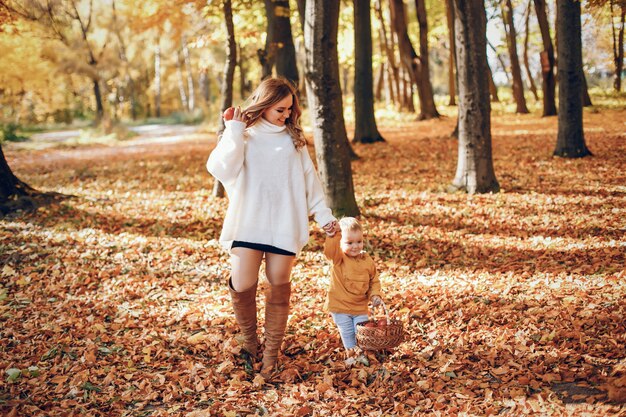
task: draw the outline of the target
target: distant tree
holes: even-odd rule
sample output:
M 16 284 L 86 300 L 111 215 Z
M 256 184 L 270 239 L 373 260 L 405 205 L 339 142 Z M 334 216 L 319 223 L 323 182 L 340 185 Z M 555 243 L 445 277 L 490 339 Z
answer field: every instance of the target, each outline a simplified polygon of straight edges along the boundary
M 427 119 L 439 117 L 439 114 L 434 104 L 434 100 L 432 96 L 432 87 L 429 92 L 427 86 L 431 82 L 428 80 L 424 80 L 425 71 L 422 67 L 422 57 L 418 56 L 413 47 L 408 34 L 407 22 L 405 10 L 405 6 L 403 0 L 390 0 L 392 16 L 393 28 L 398 38 L 398 44 L 401 60 L 411 79 L 411 82 L 416 85 L 420 104 L 420 110 L 419 119 Z M 423 52 L 422 42 L 420 44 L 420 52 Z
M 543 50 L 540 56 L 542 75 L 543 109 L 542 117 L 551 116 L 557 114 L 555 99 L 555 93 L 556 81 L 554 71 L 555 62 L 554 51 L 550 34 L 549 24 L 547 19 L 546 0 L 534 0 L 535 7 L 543 44 Z
M 501 0 L 502 15 L 503 19 L 510 59 L 512 79 L 513 79 L 513 95 L 517 106 L 516 111 L 518 113 L 529 113 L 524 95 L 524 91 L 518 54 L 517 53 L 516 31 L 513 18 L 513 9 L 511 0 Z
M 312 118 L 313 132 L 319 172 L 328 202 L 335 215 L 355 216 L 360 213 L 355 199 L 350 156 L 350 149 L 344 122 L 342 97 L 339 82 L 339 69 L 337 44 L 339 9 L 340 3 L 335 0 L 307 0 L 306 5 L 304 39 L 305 37 L 306 63 L 305 67 L 308 107 Z
M 623 71 L 624 53 L 624 33 L 626 10 L 626 1 L 622 0 L 617 1 L 615 0 L 609 0 L 610 10 L 610 15 L 612 34 L 612 43 L 615 68 L 614 83 L 614 88 L 616 92 L 621 92 L 621 76 Z M 615 13 L 614 9 L 616 5 L 619 6 L 618 14 L 619 18 L 619 29 L 616 35 L 614 17 Z
M 530 36 L 530 32 L 529 28 L 530 24 L 530 17 L 532 5 L 533 0 L 529 0 L 527 6 L 525 17 L 525 23 L 524 44 L 523 55 L 524 65 L 529 83 L 529 87 L 536 101 L 540 100 L 539 98 L 533 75 L 530 67 L 528 55 L 528 47 Z
M 355 131 L 353 142 L 364 143 L 372 143 L 384 140 L 377 128 L 374 110 L 373 83 L 372 64 L 372 42 L 371 31 L 370 0 L 354 0 L 354 26 L 355 48 L 355 72 L 354 91 L 355 113 Z
M 446 0 L 446 14 L 448 30 L 449 46 L 448 78 L 449 92 L 449 106 L 456 105 L 456 77 L 455 51 L 456 47 L 455 42 L 454 19 L 454 5 L 453 0 Z
M 39 0 L 19 1 L 6 2 L 8 8 L 22 18 L 38 24 L 44 36 L 60 41 L 65 46 L 67 51 L 76 54 L 76 62 L 65 62 L 64 65 L 73 65 L 72 70 L 88 77 L 92 80 L 96 111 L 96 123 L 100 122 L 104 115 L 103 97 L 100 84 L 100 65 L 107 47 L 110 33 L 106 30 L 104 40 L 99 36 L 95 34 L 95 22 L 98 11 L 94 10 L 93 0 L 88 1 L 85 7 L 80 7 L 79 0 L 53 1 L 55 2 Z M 96 7 L 102 6 L 97 3 Z
M 415 0 L 417 17 L 419 30 L 419 47 L 420 51 L 419 62 L 419 66 L 420 74 L 418 90 L 421 89 L 423 92 L 420 98 L 420 104 L 421 114 L 420 118 L 430 118 L 439 117 L 434 100 L 434 95 L 430 77 L 429 49 L 428 44 L 428 26 L 425 0 Z
M 290 80 L 297 87 L 299 83 L 299 76 L 296 61 L 296 56 L 291 27 L 290 18 L 290 8 L 288 0 L 265 0 L 265 5 L 267 21 L 267 32 L 265 50 L 259 50 L 259 57 L 263 66 L 262 79 L 271 76 L 273 67 L 275 66 L 277 75 L 282 76 Z
M 557 40 L 559 47 L 558 69 L 559 85 L 558 131 L 556 148 L 553 155 L 571 158 L 582 157 L 592 154 L 587 147 L 584 139 L 582 102 L 581 98 L 583 83 L 581 34 L 580 2 L 571 0 L 557 0 L 558 15 Z
M 224 19 L 227 32 L 227 57 L 224 68 L 224 77 L 221 88 L 221 96 L 222 98 L 221 111 L 219 115 L 219 134 L 222 133 L 225 127 L 222 116 L 225 110 L 232 106 L 233 100 L 233 84 L 235 68 L 237 64 L 237 48 L 235 35 L 231 0 L 223 0 L 223 7 Z M 215 178 L 213 190 L 214 197 L 224 197 L 224 186 Z
M 499 192 L 499 185 L 493 170 L 490 119 L 490 107 L 488 83 L 488 69 L 486 51 L 486 16 L 483 2 L 474 0 L 454 0 L 455 12 L 456 54 L 458 73 L 459 107 L 458 131 L 458 155 L 457 168 L 451 189 L 462 190 L 471 193 Z
M 622 0 L 621 1 L 609 0 L 611 16 L 611 22 L 614 60 L 615 65 L 614 88 L 616 92 L 621 92 L 621 76 L 623 71 L 624 53 L 624 33 L 626 10 L 626 1 Z M 617 3 L 619 7 L 619 30 L 616 35 L 614 19 L 614 7 Z

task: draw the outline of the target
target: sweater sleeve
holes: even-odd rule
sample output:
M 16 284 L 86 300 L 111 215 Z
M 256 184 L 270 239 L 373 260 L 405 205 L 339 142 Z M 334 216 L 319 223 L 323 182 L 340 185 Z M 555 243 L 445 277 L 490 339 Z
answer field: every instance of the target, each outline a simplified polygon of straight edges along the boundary
M 340 246 L 341 234 L 339 231 L 334 236 L 330 237 L 327 236 L 324 245 L 324 255 L 335 264 L 339 263 L 342 258 L 342 254 Z
M 371 264 L 369 268 L 370 280 L 370 284 L 369 289 L 367 295 L 368 301 L 372 296 L 376 295 L 381 296 L 381 285 L 379 279 L 379 275 L 374 261 L 370 257 Z
M 316 171 L 307 149 L 305 147 L 300 150 L 304 172 L 306 185 L 306 192 L 308 211 L 308 215 L 313 215 L 315 220 L 321 228 L 322 227 L 331 222 L 336 220 L 332 213 L 331 209 L 327 206 L 321 182 Z
M 206 165 L 208 171 L 224 185 L 227 189 L 234 184 L 244 164 L 244 131 L 246 126 L 244 122 L 230 120 L 225 123 L 225 129 L 215 148 L 210 155 Z

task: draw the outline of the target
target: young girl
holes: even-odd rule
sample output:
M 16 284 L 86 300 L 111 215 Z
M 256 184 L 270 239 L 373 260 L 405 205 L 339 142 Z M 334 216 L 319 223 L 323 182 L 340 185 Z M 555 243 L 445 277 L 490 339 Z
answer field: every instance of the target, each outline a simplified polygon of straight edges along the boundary
M 340 220 L 338 225 L 334 227 L 335 234 L 327 233 L 324 249 L 325 256 L 333 262 L 332 275 L 325 305 L 325 309 L 329 311 L 339 330 L 342 342 L 348 358 L 354 356 L 356 345 L 356 324 L 368 320 L 368 302 L 371 301 L 373 306 L 381 305 L 382 301 L 380 294 L 380 284 L 374 261 L 368 254 L 363 251 L 363 231 L 361 226 L 355 218 L 345 217 Z
M 249 99 L 251 104 L 246 109 L 230 108 L 224 112 L 225 129 L 222 136 L 207 162 L 207 170 L 223 184 L 230 199 L 219 242 L 231 253 L 231 275 L 229 286 L 236 320 L 243 334 L 245 350 L 255 359 L 258 351 L 256 294 L 259 269 L 264 257 L 266 274 L 269 284 L 266 292 L 265 337 L 261 374 L 266 378 L 271 376 L 284 335 L 288 318 L 291 287 L 290 276 L 295 257 L 308 241 L 309 214 L 328 232 L 332 233 L 334 218 L 326 204 L 322 187 L 306 147 L 306 143 L 299 120 L 301 111 L 295 89 L 286 79 L 270 78 L 263 81 Z

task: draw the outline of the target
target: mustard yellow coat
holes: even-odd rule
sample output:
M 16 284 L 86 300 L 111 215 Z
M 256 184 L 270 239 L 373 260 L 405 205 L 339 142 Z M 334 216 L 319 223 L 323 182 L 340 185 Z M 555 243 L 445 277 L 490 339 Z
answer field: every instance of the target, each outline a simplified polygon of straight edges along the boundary
M 368 313 L 368 303 L 372 296 L 379 295 L 381 288 L 378 275 L 374 261 L 367 253 L 363 252 L 358 257 L 349 257 L 342 252 L 340 247 L 341 233 L 337 232 L 334 237 L 327 237 L 324 246 L 324 255 L 333 262 L 331 278 L 324 308 L 329 312 L 359 315 Z

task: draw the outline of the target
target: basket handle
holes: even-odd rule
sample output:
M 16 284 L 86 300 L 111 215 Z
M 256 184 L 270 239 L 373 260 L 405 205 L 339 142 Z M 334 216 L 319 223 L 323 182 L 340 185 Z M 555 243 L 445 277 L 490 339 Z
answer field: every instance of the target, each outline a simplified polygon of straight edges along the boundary
M 381 304 L 378 304 L 384 309 L 387 325 L 391 324 L 390 323 L 389 311 L 386 305 L 382 299 L 381 300 Z M 374 306 L 371 306 L 369 310 L 370 314 L 371 312 L 371 317 L 375 317 L 374 312 Z

